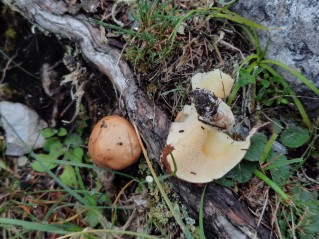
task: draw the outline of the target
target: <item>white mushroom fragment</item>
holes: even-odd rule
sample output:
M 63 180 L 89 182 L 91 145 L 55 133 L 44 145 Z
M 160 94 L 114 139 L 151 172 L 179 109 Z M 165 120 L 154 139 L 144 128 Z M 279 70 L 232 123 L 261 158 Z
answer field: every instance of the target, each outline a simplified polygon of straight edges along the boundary
M 203 122 L 211 125 L 226 130 L 232 127 L 235 122 L 233 114 L 230 108 L 222 99 L 225 99 L 229 95 L 233 85 L 235 81 L 229 76 L 218 69 L 207 73 L 198 73 L 193 76 L 191 80 L 192 87 L 193 91 L 193 101 L 198 114 L 199 114 L 199 120 Z M 217 112 L 212 112 L 215 106 Z M 212 97 L 209 96 L 209 92 L 212 96 Z M 210 98 L 216 98 L 213 100 Z
M 234 83 L 234 80 L 228 75 L 222 72 L 222 71 L 218 69 L 207 73 L 198 73 L 193 76 L 191 80 L 192 85 L 192 89 L 196 89 L 197 88 L 210 90 L 212 92 L 219 98 L 225 99 L 230 93 Z
M 192 79 L 193 92 L 191 94 L 194 103 L 191 105 L 185 105 L 184 109 L 178 116 L 177 120 L 173 122 L 166 143 L 174 148 L 171 154 L 166 153 L 162 155 L 162 162 L 170 173 L 174 171 L 173 155 L 177 167 L 176 176 L 179 178 L 192 183 L 206 183 L 223 176 L 241 161 L 250 145 L 250 139 L 256 129 L 252 130 L 244 141 L 235 141 L 228 135 L 221 130 L 230 129 L 234 123 L 234 117 L 229 107 L 219 97 L 227 97 L 230 92 L 233 81 L 229 76 L 218 70 L 205 74 L 199 75 L 195 75 Z

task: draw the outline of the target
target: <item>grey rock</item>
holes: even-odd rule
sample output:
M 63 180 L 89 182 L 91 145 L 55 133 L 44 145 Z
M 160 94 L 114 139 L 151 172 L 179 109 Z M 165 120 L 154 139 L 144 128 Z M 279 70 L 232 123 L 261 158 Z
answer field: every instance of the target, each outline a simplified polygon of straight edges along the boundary
M 268 31 L 260 31 L 260 41 L 262 46 L 265 47 L 269 33 L 270 39 L 270 44 L 266 56 L 269 59 L 274 59 L 279 61 L 300 72 L 319 88 L 319 0 L 280 0 L 266 1 L 252 0 L 248 1 L 244 0 L 239 0 L 233 6 L 232 10 L 242 16 L 250 19 L 260 24 L 272 29 Z M 299 95 L 319 98 L 313 94 L 295 78 L 283 70 L 278 71 L 291 83 Z M 318 109 L 319 101 L 313 102 L 313 98 L 311 104 L 304 99 L 306 104 L 308 103 L 308 110 L 312 105 L 313 110 Z
M 5 133 L 6 143 L 6 155 L 16 156 L 20 156 L 29 153 L 31 149 L 42 148 L 46 140 L 40 134 L 41 129 L 47 127 L 47 124 L 39 117 L 35 111 L 22 104 L 18 103 L 13 103 L 5 101 L 1 101 L 0 104 L 0 126 L 4 129 Z

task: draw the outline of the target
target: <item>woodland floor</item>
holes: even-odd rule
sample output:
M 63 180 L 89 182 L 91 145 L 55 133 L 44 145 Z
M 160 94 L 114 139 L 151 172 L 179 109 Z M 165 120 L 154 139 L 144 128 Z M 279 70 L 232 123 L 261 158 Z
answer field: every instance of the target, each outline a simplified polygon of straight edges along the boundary
M 98 70 L 84 60 L 74 43 L 50 34 L 45 34 L 36 27 L 31 25 L 17 13 L 11 11 L 1 4 L 0 26 L 0 100 L 23 103 L 33 109 L 54 129 L 65 128 L 69 134 L 73 133 L 81 138 L 84 152 L 83 163 L 90 163 L 86 146 L 92 126 L 103 116 L 119 112 L 118 97 L 113 87 Z M 254 51 L 237 26 L 226 21 L 218 20 L 210 21 L 205 18 L 195 17 L 180 29 L 170 53 L 160 56 L 165 50 L 168 32 L 160 35 L 154 34 L 156 40 L 152 47 L 153 51 L 148 51 L 148 41 L 130 36 L 114 29 L 108 28 L 106 34 L 109 44 L 123 51 L 123 58 L 128 61 L 134 70 L 138 86 L 169 116 L 172 121 L 185 104 L 189 103 L 190 79 L 193 74 L 219 68 L 226 73 L 233 75 L 243 59 Z M 308 200 L 310 208 L 319 206 L 317 193 L 319 173 L 316 121 L 313 121 L 314 129 L 308 143 L 296 149 L 288 149 L 287 158 L 296 158 L 307 157 L 307 161 L 285 180 L 281 186 L 296 202 L 294 207 L 285 205 L 268 185 L 250 172 L 248 179 L 237 182 L 235 176 L 219 182 L 224 185 L 228 183 L 231 189 L 238 197 L 242 203 L 246 204 L 257 218 L 262 215 L 264 223 L 278 236 L 281 229 L 282 238 L 309 238 L 307 232 L 311 230 L 315 231 L 311 236 L 317 236 L 314 222 L 319 218 L 300 205 Z M 51 176 L 44 172 L 39 172 L 32 168 L 29 161 L 19 167 L 18 158 L 5 155 L 5 134 L 0 131 L 0 159 L 7 167 L 0 169 L 0 217 L 13 218 L 36 222 L 38 218 L 52 222 L 68 223 L 75 228 L 97 228 L 100 223 L 75 207 L 75 203 Z M 106 185 L 113 190 L 105 196 L 105 180 L 98 181 L 99 174 L 94 169 L 80 168 L 85 188 L 96 193 L 94 200 L 98 206 L 103 205 L 103 213 L 106 223 L 114 224 L 114 228 L 136 231 L 147 229 L 150 235 L 166 237 L 174 235 L 178 238 L 184 238 L 177 225 L 171 227 L 167 224 L 173 221 L 170 215 L 165 217 L 165 209 L 153 206 L 159 203 L 160 192 L 150 185 L 147 193 L 129 180 L 125 175 L 142 178 L 149 174 L 145 163 L 141 162 L 123 171 L 124 176 L 118 175 L 112 185 Z M 302 124 L 294 106 L 288 104 L 274 104 L 270 106 L 263 105 L 263 101 L 257 103 L 253 111 L 242 109 L 244 97 L 237 96 L 232 106 L 235 112 L 247 127 L 274 117 L 280 121 L 282 126 Z M 20 238 L 56 238 L 57 234 L 33 230 L 25 231 L 18 227 L 11 229 L 4 227 L 0 233 L 0 238 L 10 238 L 13 234 Z M 136 23 L 128 13 L 133 7 L 121 3 L 117 8 L 116 20 L 124 24 L 123 28 L 131 30 Z M 112 17 L 112 5 L 104 3 L 95 13 L 88 13 L 83 9 L 78 10 L 96 19 L 114 24 Z M 191 229 L 198 237 L 198 218 L 188 218 L 187 209 L 179 206 Z M 64 77 L 76 71 L 78 80 L 76 84 L 60 84 Z M 72 96 L 83 82 L 85 92 L 78 101 Z M 180 7 L 184 10 L 190 10 L 198 7 L 185 1 Z M 114 218 L 114 211 L 108 207 L 114 200 L 118 207 L 117 218 Z M 49 88 L 42 87 L 46 75 L 50 75 Z M 134 210 L 132 201 L 140 201 L 144 206 Z M 63 167 L 58 167 L 53 169 L 57 177 L 63 173 Z M 272 132 L 273 128 L 266 128 L 263 133 L 268 137 Z M 62 205 L 59 209 L 51 211 L 54 204 Z M 133 43 L 130 47 L 127 43 L 128 39 Z M 37 153 L 46 153 L 41 148 Z M 157 61 L 155 57 L 162 57 L 161 61 Z M 158 18 L 148 24 L 155 24 Z M 174 7 L 168 3 L 167 9 Z M 173 200 L 177 195 L 170 194 Z M 74 3 L 74 12 L 78 6 Z M 167 22 L 168 26 L 175 23 Z M 53 94 L 47 95 L 48 90 Z M 120 199 L 114 195 L 121 195 Z M 148 201 L 147 205 L 142 203 Z

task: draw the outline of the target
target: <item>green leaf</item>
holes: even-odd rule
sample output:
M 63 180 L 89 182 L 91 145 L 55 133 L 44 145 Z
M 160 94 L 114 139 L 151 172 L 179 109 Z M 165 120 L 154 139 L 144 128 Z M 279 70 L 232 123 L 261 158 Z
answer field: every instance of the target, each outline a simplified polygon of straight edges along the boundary
M 291 174 L 289 166 L 289 162 L 285 156 L 281 155 L 279 155 L 276 160 L 276 165 L 277 163 L 278 167 L 272 167 L 270 171 L 271 172 L 272 180 L 280 187 L 286 184 Z
M 0 170 L 3 169 L 5 169 L 6 171 L 7 167 L 6 163 L 2 160 L 0 158 Z
M 272 99 L 268 99 L 264 101 L 263 100 L 263 104 L 266 106 L 270 106 L 274 104 L 273 103 L 275 102 L 275 100 L 273 97 Z
M 319 214 L 316 214 L 310 218 L 312 219 L 307 222 L 310 223 L 303 228 L 305 228 L 305 232 L 307 233 L 308 238 L 317 238 L 319 237 L 314 237 L 316 233 L 319 233 L 318 220 L 319 222 Z M 302 236 L 302 233 L 300 233 L 300 236 Z M 304 237 L 299 237 L 302 238 L 306 238 Z
M 43 129 L 41 132 L 42 136 L 47 139 L 50 138 L 55 135 L 58 131 L 55 129 L 49 128 L 45 128 L 47 129 Z
M 251 179 L 252 176 L 259 164 L 254 162 L 251 162 L 243 160 L 242 162 L 241 162 L 236 166 L 224 177 L 229 178 L 230 178 L 237 181 L 239 183 L 243 183 Z
M 67 136 L 67 130 L 64 128 L 59 128 L 58 134 L 57 135 L 61 137 L 65 136 L 66 134 Z
M 86 213 L 86 217 L 84 219 L 89 225 L 91 228 L 95 228 L 100 222 L 99 220 L 99 216 L 97 214 L 95 210 L 89 209 Z
M 289 101 L 283 97 L 281 96 L 279 97 L 278 97 L 276 101 L 277 105 L 284 104 L 285 105 L 289 103 Z
M 240 86 L 246 86 L 244 85 L 254 84 L 256 81 L 255 77 L 250 74 L 247 70 L 243 69 L 241 69 L 239 73 L 240 74 L 240 78 L 238 82 Z
M 262 154 L 264 150 L 264 148 L 267 143 L 267 138 L 264 134 L 260 133 L 256 133 L 251 139 L 251 144 L 249 149 L 246 154 L 244 158 L 245 159 L 249 161 L 259 161 Z
M 76 148 L 72 149 L 69 149 L 65 154 L 63 159 L 65 160 L 69 160 L 73 162 L 81 163 L 82 161 L 83 155 L 84 153 L 82 148 Z
M 270 85 L 270 83 L 266 80 L 261 80 L 261 84 L 264 88 L 268 88 Z
M 280 134 L 282 130 L 282 126 L 279 120 L 274 118 L 270 119 L 272 120 L 272 124 L 271 125 L 273 130 L 276 134 Z
M 97 199 L 100 205 L 101 204 L 111 204 L 112 202 L 112 201 L 105 192 L 104 194 L 99 195 Z
M 45 160 L 52 159 L 52 156 L 48 154 L 32 154 L 32 157 L 38 160 L 32 163 L 31 162 L 31 166 L 35 171 L 40 172 L 45 172 L 44 166 L 43 168 L 39 162 L 40 160 L 42 164 L 49 169 L 52 169 L 56 167 L 57 165 L 57 163 L 55 163 L 44 161 Z
M 61 144 L 61 143 L 58 137 L 54 137 L 47 139 L 43 147 L 44 150 L 48 152 L 49 152 L 52 145 Z
M 291 96 L 303 119 L 303 121 L 308 128 L 309 129 L 313 128 L 310 120 L 302 104 L 294 92 L 289 85 L 285 80 L 281 79 L 279 83 L 284 87 L 285 91 Z M 266 69 L 269 72 L 273 75 L 276 76 L 280 77 L 279 75 L 273 68 L 266 64 L 260 63 L 259 65 Z
M 68 134 L 68 135 L 64 141 L 64 144 L 69 147 L 70 146 L 74 146 L 76 147 L 82 145 L 83 142 L 81 136 L 75 133 L 70 133 L 72 134 Z
M 301 207 L 305 207 L 309 208 L 312 213 L 319 214 L 319 207 L 318 192 L 316 191 L 310 191 L 306 188 L 305 188 L 300 185 L 298 185 L 294 187 L 290 190 L 293 192 L 293 198 L 295 203 L 296 201 L 296 204 L 303 206 Z
M 68 186 L 75 188 L 77 188 L 79 187 L 79 183 L 78 183 L 76 175 L 73 167 L 68 165 L 67 164 L 64 168 L 63 173 L 59 176 L 62 181 L 63 182 Z
M 309 134 L 308 130 L 304 129 L 300 127 L 290 127 L 286 129 L 285 129 L 283 133 L 281 135 L 280 140 L 282 143 L 284 145 L 291 148 L 297 148 L 305 144 L 309 139 Z
M 49 153 L 52 159 L 57 159 L 65 153 L 66 149 L 64 145 L 59 141 L 52 143 L 52 145 L 50 145 Z
M 290 73 L 296 77 L 303 83 L 307 86 L 314 92 L 319 95 L 319 89 L 309 80 L 299 72 L 291 68 L 284 64 L 279 61 L 273 60 L 263 60 L 262 59 L 261 64 L 273 64 L 281 67 L 286 70 Z
M 259 89 L 257 93 L 256 98 L 257 100 L 261 101 L 266 94 L 267 93 L 267 89 L 264 87 L 263 87 Z
M 225 178 L 227 177 L 223 177 L 221 178 L 214 181 L 214 182 L 222 186 L 229 187 L 231 187 L 235 186 L 235 182 L 232 180 Z

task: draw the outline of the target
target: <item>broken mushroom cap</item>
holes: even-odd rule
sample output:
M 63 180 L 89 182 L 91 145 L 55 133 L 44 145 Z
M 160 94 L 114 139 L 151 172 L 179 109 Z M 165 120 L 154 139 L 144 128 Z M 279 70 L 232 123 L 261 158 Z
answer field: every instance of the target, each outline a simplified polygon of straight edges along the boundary
M 191 95 L 193 104 L 192 105 L 196 109 L 198 116 L 198 120 L 203 123 L 207 124 L 220 129 L 221 130 L 227 130 L 232 128 L 235 122 L 234 116 L 229 106 L 223 101 L 219 98 L 215 96 L 212 92 L 206 89 L 201 89 L 197 88 L 190 93 Z
M 234 83 L 234 80 L 229 75 L 222 72 L 222 71 L 218 69 L 207 73 L 198 73 L 192 77 L 191 81 L 193 90 L 197 88 L 210 90 L 212 92 L 219 98 L 225 99 L 230 93 Z
M 195 108 L 191 106 L 185 106 L 183 111 L 184 115 L 184 120 L 180 122 L 174 122 L 171 127 L 167 141 L 167 145 L 171 145 L 174 149 L 172 153 L 177 167 L 176 176 L 183 180 L 194 183 L 205 183 L 222 177 L 242 160 L 250 145 L 250 139 L 255 131 L 251 132 L 244 141 L 236 141 L 226 134 L 214 127 L 202 123 L 198 121 Z M 174 163 L 171 155 L 167 155 L 167 157 L 162 157 L 162 161 L 170 173 L 174 171 Z
M 234 83 L 234 80 L 229 75 L 222 72 L 222 71 L 218 69 L 207 73 L 198 73 L 193 76 L 191 80 L 192 88 L 193 91 L 198 89 L 203 90 L 207 90 L 214 94 L 212 98 L 217 97 L 217 99 L 215 102 L 211 102 L 212 105 L 217 103 L 218 109 L 216 115 L 212 115 L 211 119 L 206 119 L 207 123 L 220 129 L 225 130 L 232 128 L 235 123 L 235 119 L 230 107 L 221 99 L 225 99 L 230 93 Z M 200 108 L 202 105 L 195 105 L 196 109 Z
M 190 105 L 185 105 L 183 111 L 179 113 L 174 123 L 172 123 L 168 137 L 166 142 L 168 146 L 165 150 L 174 150 L 170 153 L 164 152 L 161 159 L 163 164 L 169 172 L 173 172 L 174 168 L 173 157 L 176 164 L 176 176 L 183 180 L 194 183 L 205 183 L 222 177 L 240 162 L 245 155 L 250 145 L 250 138 L 257 129 L 253 129 L 244 141 L 235 141 L 228 135 L 221 130 L 231 129 L 235 121 L 234 116 L 230 108 L 221 98 L 226 98 L 229 94 L 233 85 L 233 79 L 219 70 L 217 70 L 207 73 L 201 73 L 194 75 L 191 81 L 193 90 L 192 96 L 194 104 Z
M 89 152 L 93 162 L 97 165 L 101 167 L 108 168 L 116 170 L 120 170 L 125 168 L 131 165 L 137 161 L 141 153 L 141 147 L 139 142 L 134 128 L 129 121 L 122 117 L 115 115 L 111 116 L 107 116 L 103 118 L 96 124 L 91 133 L 88 146 Z

